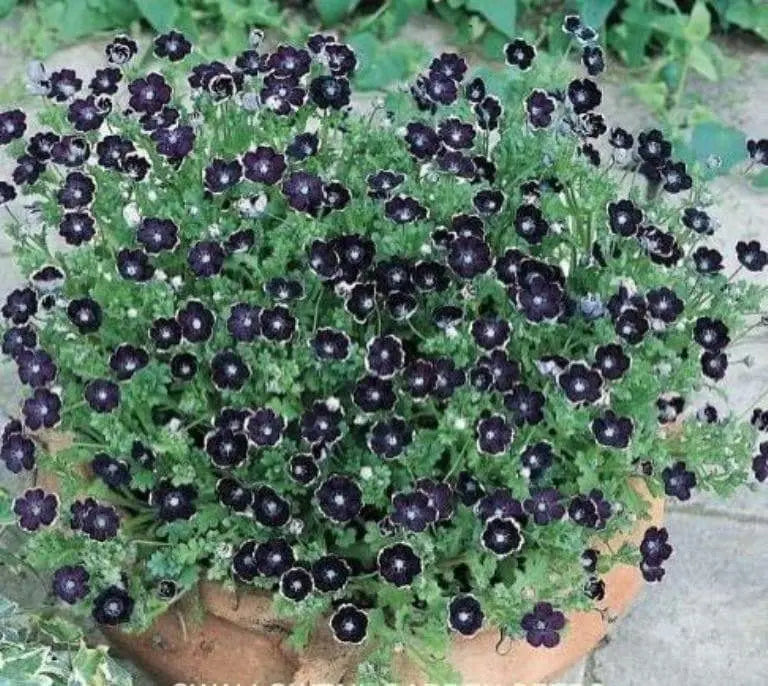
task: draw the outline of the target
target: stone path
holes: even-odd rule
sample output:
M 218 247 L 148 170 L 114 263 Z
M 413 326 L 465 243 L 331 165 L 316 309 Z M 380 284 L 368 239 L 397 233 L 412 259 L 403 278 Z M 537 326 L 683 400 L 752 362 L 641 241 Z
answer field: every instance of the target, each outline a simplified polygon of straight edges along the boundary
M 753 489 L 744 488 L 727 503 L 697 494 L 688 505 L 670 505 L 667 524 L 676 553 L 667 565 L 667 575 L 662 583 L 646 589 L 627 616 L 617 623 L 609 638 L 587 660 L 562 678 L 561 683 L 602 683 L 608 686 L 648 686 L 722 684 L 738 686 L 760 686 L 766 682 L 765 669 L 768 662 L 768 599 L 765 582 L 768 565 L 768 486 Z M 697 89 L 719 115 L 753 136 L 768 136 L 768 114 L 763 95 L 768 87 L 768 54 L 753 47 L 736 55 L 742 62 L 742 70 L 725 84 L 697 84 Z M 712 212 L 723 224 L 717 238 L 731 261 L 736 240 L 756 237 L 768 242 L 768 194 L 752 190 L 741 177 L 720 178 L 713 189 L 718 202 Z M 739 355 L 753 355 L 756 366 L 732 365 L 725 382 L 729 408 L 741 413 L 768 385 L 768 333 L 765 329 L 739 344 Z M 640 128 L 651 122 L 615 83 L 607 87 L 605 111 L 629 127 Z M 49 64 L 80 67 L 87 73 L 101 60 L 101 46 L 89 44 L 58 53 Z M 0 366 L 0 408 L 13 408 L 19 389 L 13 368 Z M 18 273 L 6 254 L 7 244 L 0 235 L 0 299 L 17 284 Z M 7 44 L 0 47 L 0 74 L 7 75 L 20 67 L 20 59 Z M 441 40 L 430 26 L 423 39 L 438 48 Z M 0 179 L 8 174 L 8 164 L 0 162 Z M 7 475 L 0 475 L 0 483 L 8 482 Z

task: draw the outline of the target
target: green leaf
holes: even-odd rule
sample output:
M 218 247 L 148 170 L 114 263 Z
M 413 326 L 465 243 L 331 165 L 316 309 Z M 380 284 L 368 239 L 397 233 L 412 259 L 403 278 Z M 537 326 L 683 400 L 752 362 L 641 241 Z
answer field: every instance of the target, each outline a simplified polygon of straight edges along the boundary
M 9 14 L 12 9 L 14 9 L 17 4 L 17 0 L 0 0 L 0 19 L 8 14 Z
M 692 8 L 690 16 L 684 30 L 684 34 L 689 41 L 696 43 L 704 42 L 710 34 L 711 30 L 711 16 L 706 4 L 703 0 L 697 0 L 696 4 Z
M 315 7 L 324 25 L 329 26 L 340 22 L 353 11 L 359 0 L 314 0 Z
M 617 3 L 616 0 L 579 0 L 578 6 L 578 10 L 583 22 L 590 26 L 598 28 L 603 26 L 609 13 Z
M 716 156 L 721 159 L 722 164 L 719 171 L 725 173 L 736 164 L 742 161 L 745 157 L 746 136 L 743 132 L 715 121 L 699 123 L 694 128 L 688 145 L 682 151 L 682 157 L 689 162 L 698 162 L 705 166 L 710 156 Z
M 424 58 L 424 49 L 416 44 L 404 41 L 395 41 L 385 45 L 373 33 L 365 32 L 350 36 L 348 40 L 357 53 L 359 61 L 359 65 L 354 78 L 357 88 L 364 90 L 380 90 L 394 82 L 406 80 L 415 70 L 417 66 Z
M 476 12 L 482 15 L 489 23 L 493 27 L 509 38 L 515 37 L 516 30 L 517 8 L 517 0 L 466 0 L 466 6 L 467 10 Z
M 0 683 L 17 683 L 14 679 L 22 677 L 32 677 L 38 675 L 42 669 L 47 659 L 50 649 L 47 647 L 37 647 L 18 654 L 6 656 L 0 666 Z M 6 682 L 5 679 L 10 679 L 10 682 Z
M 756 4 L 747 0 L 736 0 L 729 3 L 724 17 L 727 22 L 734 24 L 742 28 L 755 33 L 765 40 L 768 40 L 768 5 L 763 3 Z
M 660 111 L 665 108 L 668 93 L 668 89 L 665 83 L 661 81 L 652 82 L 632 84 L 630 87 L 631 92 L 639 99 L 655 111 Z
M 718 81 L 719 74 L 717 66 L 708 52 L 703 45 L 694 45 L 688 57 L 690 66 L 700 74 L 711 81 Z
M 158 31 L 166 31 L 174 26 L 179 12 L 179 8 L 175 0 L 134 0 L 135 3 L 142 15 L 153 28 Z

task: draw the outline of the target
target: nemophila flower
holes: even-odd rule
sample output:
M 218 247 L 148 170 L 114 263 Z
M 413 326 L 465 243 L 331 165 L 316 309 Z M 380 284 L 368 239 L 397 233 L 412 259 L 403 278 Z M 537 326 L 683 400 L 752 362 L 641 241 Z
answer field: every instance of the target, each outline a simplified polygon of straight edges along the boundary
M 138 283 L 149 281 L 153 276 L 155 272 L 155 268 L 151 263 L 147 254 L 141 249 L 125 249 L 120 250 L 117 254 L 117 269 L 120 276 L 129 281 L 140 282 Z
M 602 50 L 599 46 L 591 45 L 587 45 L 583 48 L 582 53 L 581 60 L 589 75 L 596 76 L 604 71 L 605 67 L 604 55 Z
M 170 128 L 166 127 L 162 127 L 158 128 L 152 132 L 151 137 L 155 144 L 157 152 L 172 161 L 181 161 L 190 154 L 193 148 L 196 136 L 191 126 L 183 125 Z
M 199 300 L 190 300 L 180 309 L 176 315 L 176 320 L 181 330 L 182 337 L 191 343 L 199 343 L 208 340 L 211 336 L 215 319 L 213 312 L 209 309 Z
M 378 550 L 377 563 L 378 572 L 385 581 L 399 588 L 409 586 L 422 571 L 422 561 L 409 545 L 402 543 L 398 543 Z
M 634 431 L 634 425 L 632 419 L 616 415 L 612 410 L 608 410 L 603 415 L 593 419 L 591 426 L 594 437 L 599 444 L 608 447 L 623 449 L 628 446 Z
M 90 155 L 90 145 L 86 140 L 80 137 L 67 135 L 62 137 L 55 143 L 51 149 L 51 158 L 52 162 L 68 167 L 78 167 L 83 165 L 88 159 Z
M 704 235 L 712 235 L 714 232 L 714 223 L 708 214 L 704 211 L 694 207 L 688 207 L 683 210 L 682 221 L 684 225 L 697 233 Z
M 504 54 L 506 63 L 511 66 L 514 66 L 524 71 L 530 68 L 536 55 L 536 47 L 519 38 L 507 43 L 504 47 Z
M 686 166 L 684 162 L 672 162 L 667 160 L 661 169 L 661 173 L 664 182 L 663 186 L 665 190 L 671 193 L 677 193 L 691 188 L 692 184 L 692 177 L 686 171 Z
M 360 644 L 366 641 L 369 621 L 366 613 L 350 603 L 344 603 L 338 607 L 330 619 L 329 622 L 334 638 L 339 642 L 343 644 Z
M 672 546 L 668 543 L 668 533 L 665 527 L 658 528 L 653 525 L 645 531 L 643 539 L 640 545 L 640 551 L 644 564 L 649 567 L 658 567 L 671 556 L 673 550 Z
M 226 254 L 221 244 L 216 241 L 210 240 L 204 240 L 198 242 L 191 246 L 187 256 L 187 263 L 192 272 L 199 277 L 211 277 L 217 275 L 222 269 Z
M 250 508 L 253 502 L 253 491 L 232 478 L 225 477 L 218 480 L 216 484 L 216 493 L 220 503 L 231 510 L 238 513 L 244 513 Z
M 231 307 L 227 322 L 227 329 L 234 339 L 238 341 L 251 342 L 255 340 L 260 334 L 261 330 L 260 318 L 261 308 L 247 303 L 236 303 Z
M 447 76 L 441 71 L 431 70 L 427 76 L 423 79 L 423 86 L 427 96 L 432 102 L 442 105 L 451 105 L 458 97 L 458 85 L 454 78 Z
M 713 351 L 705 350 L 702 354 L 700 360 L 702 371 L 704 375 L 714 380 L 720 380 L 724 377 L 728 367 L 728 359 L 725 353 L 721 351 Z
M 590 164 L 597 167 L 600 166 L 600 153 L 594 146 L 589 143 L 584 143 L 579 150 L 580 153 L 586 157 Z
M 272 308 L 266 308 L 262 309 L 259 316 L 259 320 L 261 333 L 267 340 L 279 343 L 285 343 L 291 340 L 296 332 L 297 320 L 285 306 L 278 305 Z
M 722 320 L 713 319 L 709 317 L 700 317 L 695 321 L 694 332 L 694 340 L 705 349 L 712 352 L 718 352 L 727 346 L 730 341 L 728 328 Z
M 760 451 L 752 458 L 752 468 L 755 478 L 760 482 L 764 482 L 768 477 L 768 442 L 761 442 L 758 449 Z
M 90 590 L 89 584 L 90 576 L 86 569 L 80 565 L 65 565 L 55 570 L 52 579 L 52 590 L 56 597 L 71 605 L 76 603 L 86 597 Z
M 246 252 L 254 246 L 255 242 L 255 233 L 253 229 L 245 228 L 234 232 L 227 237 L 225 241 L 225 246 L 229 254 Z
M 34 184 L 45 170 L 45 165 L 35 158 L 30 155 L 23 155 L 17 158 L 15 167 L 13 171 L 12 176 L 14 183 L 20 186 L 27 184 L 28 185 Z
M 92 79 L 89 84 L 89 88 L 93 96 L 110 95 L 114 95 L 118 90 L 118 85 L 122 79 L 123 75 L 121 70 L 115 67 L 108 67 L 96 70 Z
M 444 120 L 438 125 L 437 132 L 439 137 L 443 144 L 449 148 L 456 150 L 471 148 L 473 145 L 476 133 L 474 124 L 463 122 L 455 117 L 451 117 Z
M 17 474 L 24 470 L 28 471 L 33 469 L 36 463 L 35 457 L 36 449 L 34 441 L 28 437 L 20 433 L 13 433 L 4 436 L 0 445 L 0 459 L 11 473 Z
M 171 219 L 151 218 L 152 217 L 143 219 L 137 230 L 137 239 L 144 247 L 147 252 L 151 254 L 155 254 L 165 250 L 173 250 L 179 243 L 178 227 Z
M 477 104 L 481 102 L 485 97 L 487 93 L 485 83 L 481 77 L 474 77 L 465 87 L 464 93 L 467 100 L 471 103 Z
M 130 139 L 124 138 L 118 135 L 108 135 L 99 141 L 96 147 L 96 151 L 98 158 L 98 164 L 105 168 L 119 170 L 122 168 L 123 160 L 125 156 L 135 151 L 134 143 Z
M 153 44 L 155 57 L 166 58 L 173 62 L 181 60 L 188 55 L 191 50 L 191 44 L 183 34 L 172 29 L 171 31 L 156 37 Z
M 544 419 L 543 411 L 543 407 L 545 403 L 545 396 L 540 391 L 530 388 L 524 384 L 520 383 L 514 385 L 510 393 L 504 394 L 504 405 L 511 413 L 516 425 L 521 426 L 525 424 L 529 424 L 534 425 L 539 423 Z
M 286 156 L 295 160 L 303 160 L 316 154 L 319 147 L 319 138 L 316 133 L 308 132 L 304 132 L 296 135 L 289 145 L 286 148 Z
M 127 592 L 127 591 L 119 587 L 112 585 L 101 592 L 94 600 L 92 614 L 94 620 L 99 624 L 111 626 L 115 626 L 129 621 L 131 617 L 134 607 L 134 601 Z
M 242 168 L 241 163 L 237 160 L 227 161 L 220 158 L 216 158 L 204 169 L 204 184 L 207 190 L 214 194 L 218 194 L 223 193 L 233 187 L 240 181 L 242 174 Z
M 492 258 L 489 246 L 483 239 L 468 236 L 458 238 L 450 243 L 448 255 L 448 263 L 452 270 L 460 277 L 464 279 L 471 279 L 488 271 L 492 265 Z
M 547 128 L 552 122 L 552 116 L 556 106 L 556 101 L 544 91 L 539 89 L 534 89 L 527 98 L 525 103 L 528 121 L 533 128 Z
M 342 361 L 348 358 L 350 353 L 350 339 L 349 335 L 342 331 L 329 328 L 320 328 L 316 332 L 310 343 L 315 354 L 320 360 L 337 361 Z
M 325 446 L 334 445 L 341 437 L 341 430 L 339 425 L 343 417 L 343 411 L 334 399 L 323 401 L 315 401 L 311 407 L 302 414 L 300 422 L 300 430 L 302 438 L 311 444 L 321 444 Z
M 101 413 L 107 413 L 112 411 L 119 405 L 121 398 L 121 394 L 120 387 L 115 383 L 106 379 L 97 379 L 90 382 L 86 385 L 84 394 L 86 400 L 91 408 L 95 411 Z
M 553 449 L 551 444 L 545 441 L 540 441 L 525 448 L 520 456 L 520 460 L 522 467 L 522 473 L 529 479 L 536 480 L 546 472 L 553 462 Z
M 610 130 L 609 139 L 609 144 L 617 150 L 626 151 L 631 150 L 634 145 L 634 136 L 621 127 L 615 127 Z
M 99 129 L 103 123 L 108 111 L 101 104 L 101 100 L 97 101 L 93 94 L 84 98 L 73 100 L 69 105 L 67 117 L 77 131 L 91 131 Z
M 638 344 L 642 341 L 649 329 L 649 323 L 644 313 L 635 308 L 629 307 L 619 314 L 615 321 L 615 331 L 620 336 L 628 343 L 632 345 Z
M 347 44 L 335 40 L 325 43 L 322 53 L 323 53 L 321 61 L 327 65 L 331 73 L 336 76 L 352 76 L 357 66 L 357 58 L 353 49 Z
M 37 341 L 37 336 L 33 328 L 27 324 L 23 326 L 13 326 L 6 329 L 2 337 L 2 344 L 1 348 L 3 353 L 15 359 L 23 350 L 35 348 Z
M 423 478 L 416 481 L 416 488 L 427 495 L 429 500 L 429 506 L 435 509 L 437 513 L 437 521 L 445 521 L 450 520 L 453 515 L 454 509 L 454 492 L 450 484 L 432 479 L 427 478 Z
M 98 330 L 101 324 L 103 315 L 101 306 L 95 301 L 89 298 L 82 298 L 71 300 L 67 307 L 67 314 L 70 320 L 78 330 L 82 334 L 90 333 Z
M 386 217 L 397 224 L 404 224 L 425 219 L 428 217 L 428 210 L 415 199 L 409 196 L 399 195 L 387 200 L 384 207 Z
M 366 180 L 368 187 L 368 195 L 375 199 L 386 199 L 390 197 L 392 191 L 405 180 L 405 175 L 401 173 L 389 170 L 382 170 L 368 176 Z
M 16 109 L 0 112 L 0 145 L 8 143 L 15 139 L 21 138 L 26 130 L 27 126 L 25 113 L 22 110 Z
M 168 481 L 161 481 L 152 491 L 150 497 L 150 505 L 156 508 L 158 519 L 165 522 L 172 522 L 178 520 L 188 520 L 195 514 L 196 510 L 195 502 L 198 496 L 198 491 L 196 487 L 190 484 L 174 485 Z
M 117 488 L 128 485 L 131 479 L 129 466 L 125 462 L 116 459 L 105 453 L 99 453 L 95 455 L 90 464 L 93 473 L 97 476 L 108 486 L 112 488 Z
M 26 147 L 26 151 L 29 155 L 42 162 L 46 161 L 50 159 L 53 146 L 60 140 L 58 135 L 50 131 L 43 131 L 37 133 L 30 137 Z
M 51 99 L 60 102 L 64 102 L 68 100 L 81 90 L 83 81 L 78 78 L 74 70 L 65 68 L 51 73 L 48 80 L 48 87 L 47 96 Z
M 285 419 L 270 408 L 263 407 L 253 410 L 245 422 L 245 430 L 249 440 L 258 447 L 274 447 L 281 441 L 285 430 Z
M 314 104 L 319 108 L 324 110 L 329 108 L 339 110 L 349 105 L 351 92 L 349 82 L 347 78 L 328 75 L 322 75 L 313 79 L 309 85 L 309 96 Z
M 413 429 L 400 417 L 394 417 L 388 420 L 382 420 L 373 425 L 368 440 L 368 448 L 378 456 L 388 460 L 399 457 L 412 441 Z
M 438 153 L 436 160 L 438 169 L 459 178 L 469 179 L 473 179 L 476 173 L 475 166 L 473 160 L 459 151 L 445 149 Z
M 36 531 L 42 527 L 51 526 L 57 518 L 59 507 L 59 497 L 54 493 L 48 493 L 41 488 L 26 489 L 22 494 L 14 498 L 11 509 L 16 516 L 19 527 L 25 531 L 30 532 Z
M 482 485 L 473 475 L 466 471 L 461 471 L 458 475 L 456 482 L 455 490 L 460 500 L 465 506 L 470 507 L 474 506 L 484 494 L 484 489 Z
M 45 351 L 41 349 L 23 349 L 16 357 L 17 369 L 19 378 L 22 383 L 33 388 L 37 388 L 47 386 L 55 379 L 57 372 L 57 368 L 50 355 Z
M 302 486 L 307 486 L 313 483 L 319 477 L 320 469 L 313 455 L 308 453 L 299 453 L 290 458 L 287 471 L 294 482 Z
M 303 171 L 298 171 L 289 175 L 282 183 L 282 191 L 289 205 L 294 209 L 312 215 L 316 214 L 323 202 L 323 183 L 319 176 Z
M 57 193 L 57 199 L 60 205 L 67 209 L 78 209 L 88 206 L 92 201 L 96 187 L 92 178 L 78 171 L 69 173 L 65 179 L 64 183 Z
M 120 518 L 115 509 L 110 506 L 97 503 L 93 501 L 90 502 L 86 501 L 85 506 L 78 512 L 77 528 L 83 533 L 93 540 L 100 542 L 112 539 L 116 537 L 120 524 Z
M 383 410 L 391 410 L 397 400 L 390 380 L 371 375 L 367 375 L 359 380 L 355 386 L 352 395 L 353 402 L 364 412 L 371 413 Z
M 161 350 L 166 350 L 180 343 L 182 334 L 182 329 L 180 324 L 173 318 L 161 318 L 153 320 L 150 328 L 149 335 L 157 348 Z
M 524 204 L 517 209 L 514 221 L 516 232 L 530 244 L 539 244 L 547 234 L 550 228 L 548 223 L 544 218 L 540 209 L 534 205 L 528 204 Z
M 768 164 L 768 139 L 762 139 L 758 140 L 752 139 L 748 139 L 746 145 L 748 153 L 751 159 L 760 164 L 764 165 Z
M 493 518 L 512 518 L 520 522 L 525 521 L 525 514 L 520 501 L 512 497 L 511 492 L 506 488 L 498 488 L 486 495 L 481 495 L 479 499 L 474 503 L 474 507 L 476 514 L 484 523 Z
M 520 525 L 517 520 L 512 518 L 492 517 L 486 521 L 485 527 L 482 534 L 481 541 L 484 548 L 501 558 L 517 552 L 523 547 L 524 539 L 520 529 Z
M 622 377 L 628 370 L 631 364 L 631 360 L 624 351 L 621 345 L 617 344 L 607 344 L 598 347 L 595 353 L 595 361 L 594 365 L 604 379 L 611 380 L 616 380 Z
M 128 90 L 130 94 L 129 105 L 134 112 L 147 113 L 157 112 L 170 102 L 172 89 L 161 74 L 153 72 L 143 78 L 139 78 L 128 84 Z
M 658 417 L 660 423 L 667 424 L 675 421 L 679 415 L 683 412 L 685 401 L 682 396 L 671 394 L 667 394 L 657 398 L 656 405 L 659 411 Z
M 238 390 L 242 388 L 251 376 L 250 369 L 239 354 L 232 351 L 223 351 L 215 354 L 211 361 L 211 375 L 212 381 L 215 387 L 220 390 Z
M 396 373 L 403 368 L 405 357 L 402 342 L 395 336 L 389 335 L 372 338 L 366 346 L 366 368 L 368 372 L 383 379 L 391 378 Z
M 330 593 L 343 589 L 352 573 L 347 562 L 342 558 L 335 555 L 325 555 L 314 562 L 311 568 L 311 572 L 315 588 L 321 592 Z
M 264 78 L 264 85 L 259 94 L 262 104 L 269 109 L 279 115 L 287 116 L 304 104 L 307 96 L 306 90 L 298 85 L 297 81 L 293 77 L 279 78 L 271 74 Z
M 405 368 L 402 375 L 405 385 L 406 390 L 410 396 L 416 400 L 424 400 L 434 389 L 437 377 L 437 373 L 435 368 L 431 361 L 423 359 L 417 359 L 408 364 Z
M 457 388 L 465 384 L 466 380 L 466 374 L 464 370 L 458 367 L 453 359 L 448 357 L 442 357 L 434 360 L 434 366 L 436 374 L 435 384 L 431 395 L 435 398 L 443 400 L 451 397 Z
M 655 167 L 661 167 L 671 154 L 671 143 L 665 139 L 661 131 L 655 129 L 638 133 L 638 143 L 637 152 L 641 159 L 646 162 Z
M 474 340 L 477 345 L 485 350 L 491 350 L 505 347 L 509 339 L 511 332 L 511 328 L 508 322 L 495 315 L 489 315 L 476 319 L 471 325 L 471 332 Z
M 464 312 L 462 308 L 454 305 L 446 305 L 434 309 L 432 313 L 432 321 L 437 328 L 445 332 L 450 332 L 455 329 L 457 325 L 461 322 L 464 317 Z
M 109 360 L 109 364 L 116 377 L 120 380 L 126 380 L 131 378 L 133 374 L 147 366 L 149 362 L 149 355 L 147 351 L 140 347 L 129 344 L 120 344 L 113 352 Z
M 664 482 L 665 492 L 668 495 L 677 497 L 679 500 L 684 501 L 690 499 L 691 491 L 697 484 L 696 475 L 692 472 L 687 470 L 685 462 L 679 461 L 670 467 L 666 467 L 662 472 L 662 477 Z
M 648 310 L 651 316 L 667 324 L 674 322 L 684 310 L 684 303 L 673 291 L 666 287 L 661 287 L 650 291 L 646 294 L 646 298 L 648 305 Z
M 178 122 L 180 115 L 179 111 L 175 108 L 168 106 L 164 106 L 160 111 L 144 113 L 139 119 L 143 130 L 153 132 L 159 129 L 172 129 Z
M 602 393 L 602 386 L 603 380 L 601 374 L 597 371 L 580 362 L 570 364 L 558 377 L 558 384 L 563 390 L 569 401 L 578 404 L 593 404 L 599 399 Z
M 479 420 L 476 426 L 476 443 L 478 452 L 491 455 L 498 455 L 504 453 L 510 446 L 514 433 L 513 429 L 507 423 L 503 416 L 497 415 L 492 416 Z
M 449 628 L 467 638 L 475 636 L 481 629 L 484 623 L 485 615 L 479 602 L 476 597 L 470 594 L 463 594 L 453 597 L 448 604 L 448 614 L 447 619 Z
M 135 40 L 128 36 L 123 34 L 118 34 L 105 48 L 105 53 L 109 62 L 118 65 L 126 65 L 138 52 L 138 45 Z
M 393 523 L 413 532 L 422 532 L 431 524 L 436 522 L 438 514 L 428 495 L 421 491 L 395 493 L 392 497 L 392 509 L 390 513 L 390 518 Z
M 205 451 L 215 466 L 227 469 L 241 466 L 248 454 L 248 440 L 245 434 L 233 431 L 227 428 L 220 428 L 208 433 L 205 438 Z
M 281 44 L 269 56 L 267 60 L 267 68 L 277 76 L 284 77 L 301 77 L 309 71 L 311 60 L 309 53 L 303 49 Z
M 530 497 L 523 502 L 523 508 L 533 519 L 536 524 L 543 525 L 562 519 L 566 511 L 565 507 L 562 503 L 562 496 L 558 490 L 554 488 L 546 488 L 533 490 Z
M 283 573 L 280 579 L 280 593 L 286 598 L 295 602 L 299 602 L 307 597 L 313 591 L 313 579 L 311 574 L 307 570 L 300 567 L 295 567 Z
M 0 205 L 5 204 L 15 199 L 17 195 L 16 190 L 14 186 L 3 181 L 0 181 Z
M 752 240 L 747 242 L 743 241 L 739 241 L 736 245 L 736 250 L 739 262 L 744 267 L 750 271 L 762 271 L 768 262 L 768 251 L 762 249 L 761 245 L 758 241 Z
M 35 431 L 42 428 L 50 429 L 56 426 L 61 420 L 60 414 L 62 405 L 61 400 L 58 394 L 45 388 L 38 388 L 33 391 L 32 396 L 27 398 L 23 403 L 22 408 L 22 414 L 24 418 L 24 425 L 29 429 Z
M 440 148 L 440 138 L 437 132 L 429 126 L 416 122 L 407 124 L 406 129 L 405 141 L 408 143 L 409 151 L 413 156 L 419 159 L 427 159 L 436 155 Z
M 499 213 L 502 209 L 506 197 L 502 191 L 493 189 L 488 189 L 480 191 L 474 195 L 472 202 L 474 207 L 480 215 L 487 216 Z
M 316 491 L 315 496 L 321 513 L 330 520 L 337 523 L 344 523 L 350 521 L 356 517 L 362 508 L 362 491 L 355 481 L 345 475 L 335 474 L 326 478 Z
M 608 223 L 611 231 L 621 236 L 627 237 L 635 235 L 639 227 L 643 220 L 643 214 L 641 210 L 635 206 L 633 202 L 629 200 L 625 199 L 609 203 L 607 207 L 608 217 Z
M 590 79 L 575 79 L 568 85 L 567 92 L 567 96 L 573 110 L 577 114 L 583 114 L 599 106 L 602 100 L 602 94 L 596 83 Z
M 290 506 L 287 500 L 278 495 L 273 489 L 267 486 L 259 486 L 254 491 L 252 509 L 255 519 L 261 524 L 268 527 L 279 527 L 285 525 L 288 521 L 290 517 Z

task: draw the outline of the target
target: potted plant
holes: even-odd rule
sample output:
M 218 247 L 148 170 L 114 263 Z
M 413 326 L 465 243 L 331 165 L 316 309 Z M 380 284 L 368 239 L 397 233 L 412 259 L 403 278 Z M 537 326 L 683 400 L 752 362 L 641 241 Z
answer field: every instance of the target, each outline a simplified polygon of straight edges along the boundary
M 570 16 L 563 27 L 579 43 L 587 75 L 568 80 L 563 66 L 519 39 L 506 46 L 507 72 L 471 77 L 461 56 L 443 53 L 404 91 L 361 115 L 348 109 L 355 53 L 330 35 L 313 35 L 304 47 L 261 48 L 260 37 L 231 64 L 203 61 L 183 35 L 172 31 L 154 40 L 157 70 L 140 72 L 135 41 L 120 35 L 106 47 L 107 63 L 88 80 L 67 69 L 39 76 L 42 130 L 33 132 L 19 109 L 0 113 L 0 140 L 18 159 L 12 182 L 0 183 L 3 205 L 24 192 L 34 210 L 27 222 L 8 209 L 18 265 L 30 278 L 5 301 L 3 346 L 30 390 L 19 415 L 4 425 L 1 457 L 10 471 L 37 470 L 40 482 L 7 504 L 25 533 L 24 561 L 49 577 L 55 598 L 105 627 L 112 640 L 164 678 L 182 681 L 498 680 L 540 679 L 591 647 L 634 592 L 638 577 L 659 582 L 672 549 L 659 517 L 662 494 L 686 500 L 695 488 L 726 492 L 750 477 L 755 428 L 693 402 L 693 392 L 721 380 L 728 364 L 727 347 L 759 309 L 766 288 L 723 274 L 723 256 L 707 244 L 714 227 L 702 170 L 674 160 L 672 146 L 657 129 L 631 134 L 600 116 L 603 57 L 594 32 Z M 742 270 L 762 271 L 768 256 L 756 241 L 735 246 Z M 768 141 L 749 142 L 754 163 L 766 163 Z M 766 444 L 752 465 L 758 480 L 766 478 Z

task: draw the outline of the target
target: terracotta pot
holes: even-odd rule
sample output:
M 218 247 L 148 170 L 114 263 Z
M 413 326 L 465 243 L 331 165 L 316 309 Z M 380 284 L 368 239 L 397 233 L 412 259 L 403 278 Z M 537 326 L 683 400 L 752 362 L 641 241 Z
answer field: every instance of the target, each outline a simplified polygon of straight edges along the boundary
M 193 609 L 189 599 L 160 617 L 144 634 L 132 635 L 116 630 L 107 630 L 108 638 L 121 652 L 158 678 L 160 685 L 182 683 L 271 684 L 275 683 L 318 684 L 354 683 L 356 665 L 364 656 L 364 647 L 342 647 L 332 639 L 327 624 L 320 622 L 307 650 L 298 655 L 290 650 L 285 642 L 290 626 L 272 615 L 269 597 L 264 594 L 247 592 L 237 595 L 212 582 L 199 585 L 199 604 Z M 596 611 L 569 613 L 567 629 L 560 644 L 554 649 L 535 649 L 523 641 L 510 641 L 497 652 L 498 631 L 490 629 L 469 640 L 457 638 L 454 642 L 449 658 L 465 683 L 503 686 L 544 682 L 555 678 L 592 650 L 605 635 L 609 624 L 626 610 L 644 584 L 638 568 L 621 565 L 604 575 L 606 595 Z M 611 542 L 614 549 L 626 541 L 639 543 L 647 526 L 660 524 L 663 517 L 663 501 L 651 498 L 642 481 L 636 481 L 636 488 L 650 503 L 650 520 L 640 521 L 634 531 Z M 424 684 L 426 679 L 417 667 L 401 654 L 395 657 L 395 670 L 400 683 Z

